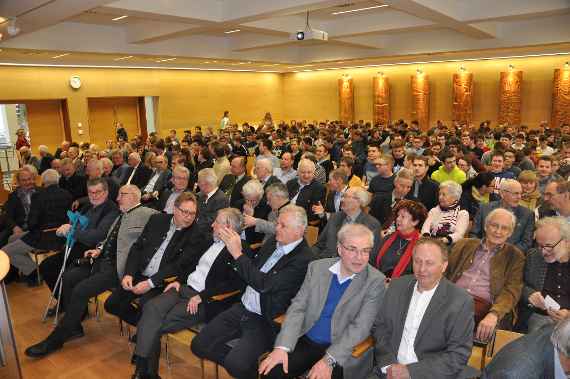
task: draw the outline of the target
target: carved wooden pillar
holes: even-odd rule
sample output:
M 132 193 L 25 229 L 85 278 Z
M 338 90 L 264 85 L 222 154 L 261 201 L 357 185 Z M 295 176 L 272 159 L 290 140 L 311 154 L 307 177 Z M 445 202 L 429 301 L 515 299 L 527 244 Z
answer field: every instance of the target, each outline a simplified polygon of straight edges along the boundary
M 470 123 L 472 119 L 473 109 L 473 73 L 464 72 L 453 74 L 453 104 L 452 113 L 453 120 L 466 123 Z
M 554 127 L 560 127 L 561 125 L 570 123 L 570 70 L 565 70 L 555 69 L 554 72 L 553 95 L 552 102 L 552 108 L 551 125 Z
M 374 124 L 380 124 L 385 125 L 389 123 L 390 117 L 390 89 L 388 81 L 388 78 L 383 75 L 380 75 L 373 77 L 373 120 Z
M 430 100 L 429 76 L 423 73 L 419 73 L 411 76 L 412 107 L 412 119 L 416 119 L 419 123 L 421 129 L 425 130 L 429 128 L 429 98 Z
M 500 72 L 499 112 L 498 121 L 501 124 L 518 125 L 521 121 L 521 92 L 523 77 L 523 72 L 521 71 Z
M 339 94 L 339 119 L 345 124 L 352 124 L 354 121 L 354 88 L 353 79 L 348 76 L 344 76 L 338 80 Z

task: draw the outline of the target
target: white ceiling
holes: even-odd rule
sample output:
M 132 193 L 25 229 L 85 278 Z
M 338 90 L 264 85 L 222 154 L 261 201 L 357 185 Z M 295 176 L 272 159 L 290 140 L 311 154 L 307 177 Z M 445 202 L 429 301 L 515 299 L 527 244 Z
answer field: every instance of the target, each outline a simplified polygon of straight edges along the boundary
M 454 58 L 472 56 L 474 51 L 492 54 L 514 49 L 520 54 L 525 52 L 534 53 L 547 49 L 556 53 L 556 46 L 570 42 L 570 0 L 284 0 L 1 0 L 0 16 L 8 19 L 16 16 L 21 32 L 13 38 L 5 31 L 9 21 L 0 24 L 0 47 L 6 51 L 27 50 L 71 53 L 58 58 L 52 58 L 52 54 L 24 54 L 20 57 L 0 57 L 0 62 L 59 64 L 93 64 L 89 54 L 101 55 L 98 64 L 141 66 L 140 57 L 149 57 L 154 66 L 171 67 L 185 67 L 192 61 L 201 67 L 224 68 L 241 64 L 244 69 L 290 71 L 294 68 L 353 65 L 359 62 L 398 61 L 407 56 L 428 55 L 436 59 L 438 55 L 454 54 Z M 305 28 L 307 10 L 310 27 L 328 32 L 329 41 L 291 41 L 288 35 Z M 332 13 L 379 6 L 389 6 L 336 15 Z M 111 19 L 124 15 L 129 16 L 115 22 Z M 237 29 L 241 31 L 229 34 L 224 32 Z M 158 62 L 162 58 L 171 60 Z

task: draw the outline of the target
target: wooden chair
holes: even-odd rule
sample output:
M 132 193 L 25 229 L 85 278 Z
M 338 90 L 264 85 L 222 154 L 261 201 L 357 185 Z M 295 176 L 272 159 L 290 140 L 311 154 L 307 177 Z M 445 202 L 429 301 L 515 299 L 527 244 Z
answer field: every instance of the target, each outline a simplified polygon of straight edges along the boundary
M 311 247 L 317 242 L 319 233 L 319 227 L 308 225 L 305 233 L 305 237 L 309 246 Z
M 471 356 L 469 360 L 470 366 L 483 370 L 487 363 L 487 361 L 490 361 L 495 354 L 507 344 L 524 335 L 522 334 L 505 330 L 497 329 L 488 343 L 474 342 Z

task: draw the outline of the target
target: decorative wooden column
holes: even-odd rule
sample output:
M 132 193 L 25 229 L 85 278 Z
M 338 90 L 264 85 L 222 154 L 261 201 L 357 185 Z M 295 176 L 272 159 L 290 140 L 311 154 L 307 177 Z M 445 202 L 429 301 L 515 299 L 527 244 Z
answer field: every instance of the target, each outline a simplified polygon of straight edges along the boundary
M 389 85 L 388 78 L 383 75 L 378 75 L 373 78 L 373 120 L 374 124 L 388 125 L 390 118 L 390 89 Z
M 353 79 L 348 76 L 344 76 L 338 80 L 339 96 L 339 120 L 348 125 L 354 123 L 354 90 Z
M 565 70 L 555 69 L 554 72 L 553 89 L 552 108 L 551 125 L 554 127 L 560 127 L 561 125 L 570 123 L 570 70 L 566 69 Z
M 412 107 L 412 114 L 411 112 L 412 119 L 416 119 L 419 123 L 421 129 L 425 130 L 429 128 L 429 101 L 430 95 L 429 80 L 429 76 L 423 73 L 419 73 L 411 76 Z
M 521 121 L 521 92 L 523 77 L 523 72 L 521 71 L 500 72 L 499 112 L 498 119 L 499 124 L 518 125 Z
M 473 109 L 473 73 L 461 72 L 459 73 L 453 74 L 453 95 L 452 114 L 453 120 L 465 123 L 470 123 L 472 119 Z

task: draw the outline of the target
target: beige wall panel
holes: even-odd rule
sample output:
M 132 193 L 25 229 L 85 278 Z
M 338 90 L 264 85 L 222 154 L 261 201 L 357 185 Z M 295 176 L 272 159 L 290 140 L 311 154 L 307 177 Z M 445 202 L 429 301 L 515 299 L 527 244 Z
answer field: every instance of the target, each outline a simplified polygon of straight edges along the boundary
M 45 145 L 53 152 L 57 149 L 64 137 L 63 117 L 61 111 L 61 101 L 57 100 L 38 100 L 36 101 L 29 101 L 25 102 L 27 107 L 30 138 L 34 155 L 38 154 L 37 148 L 40 144 Z

